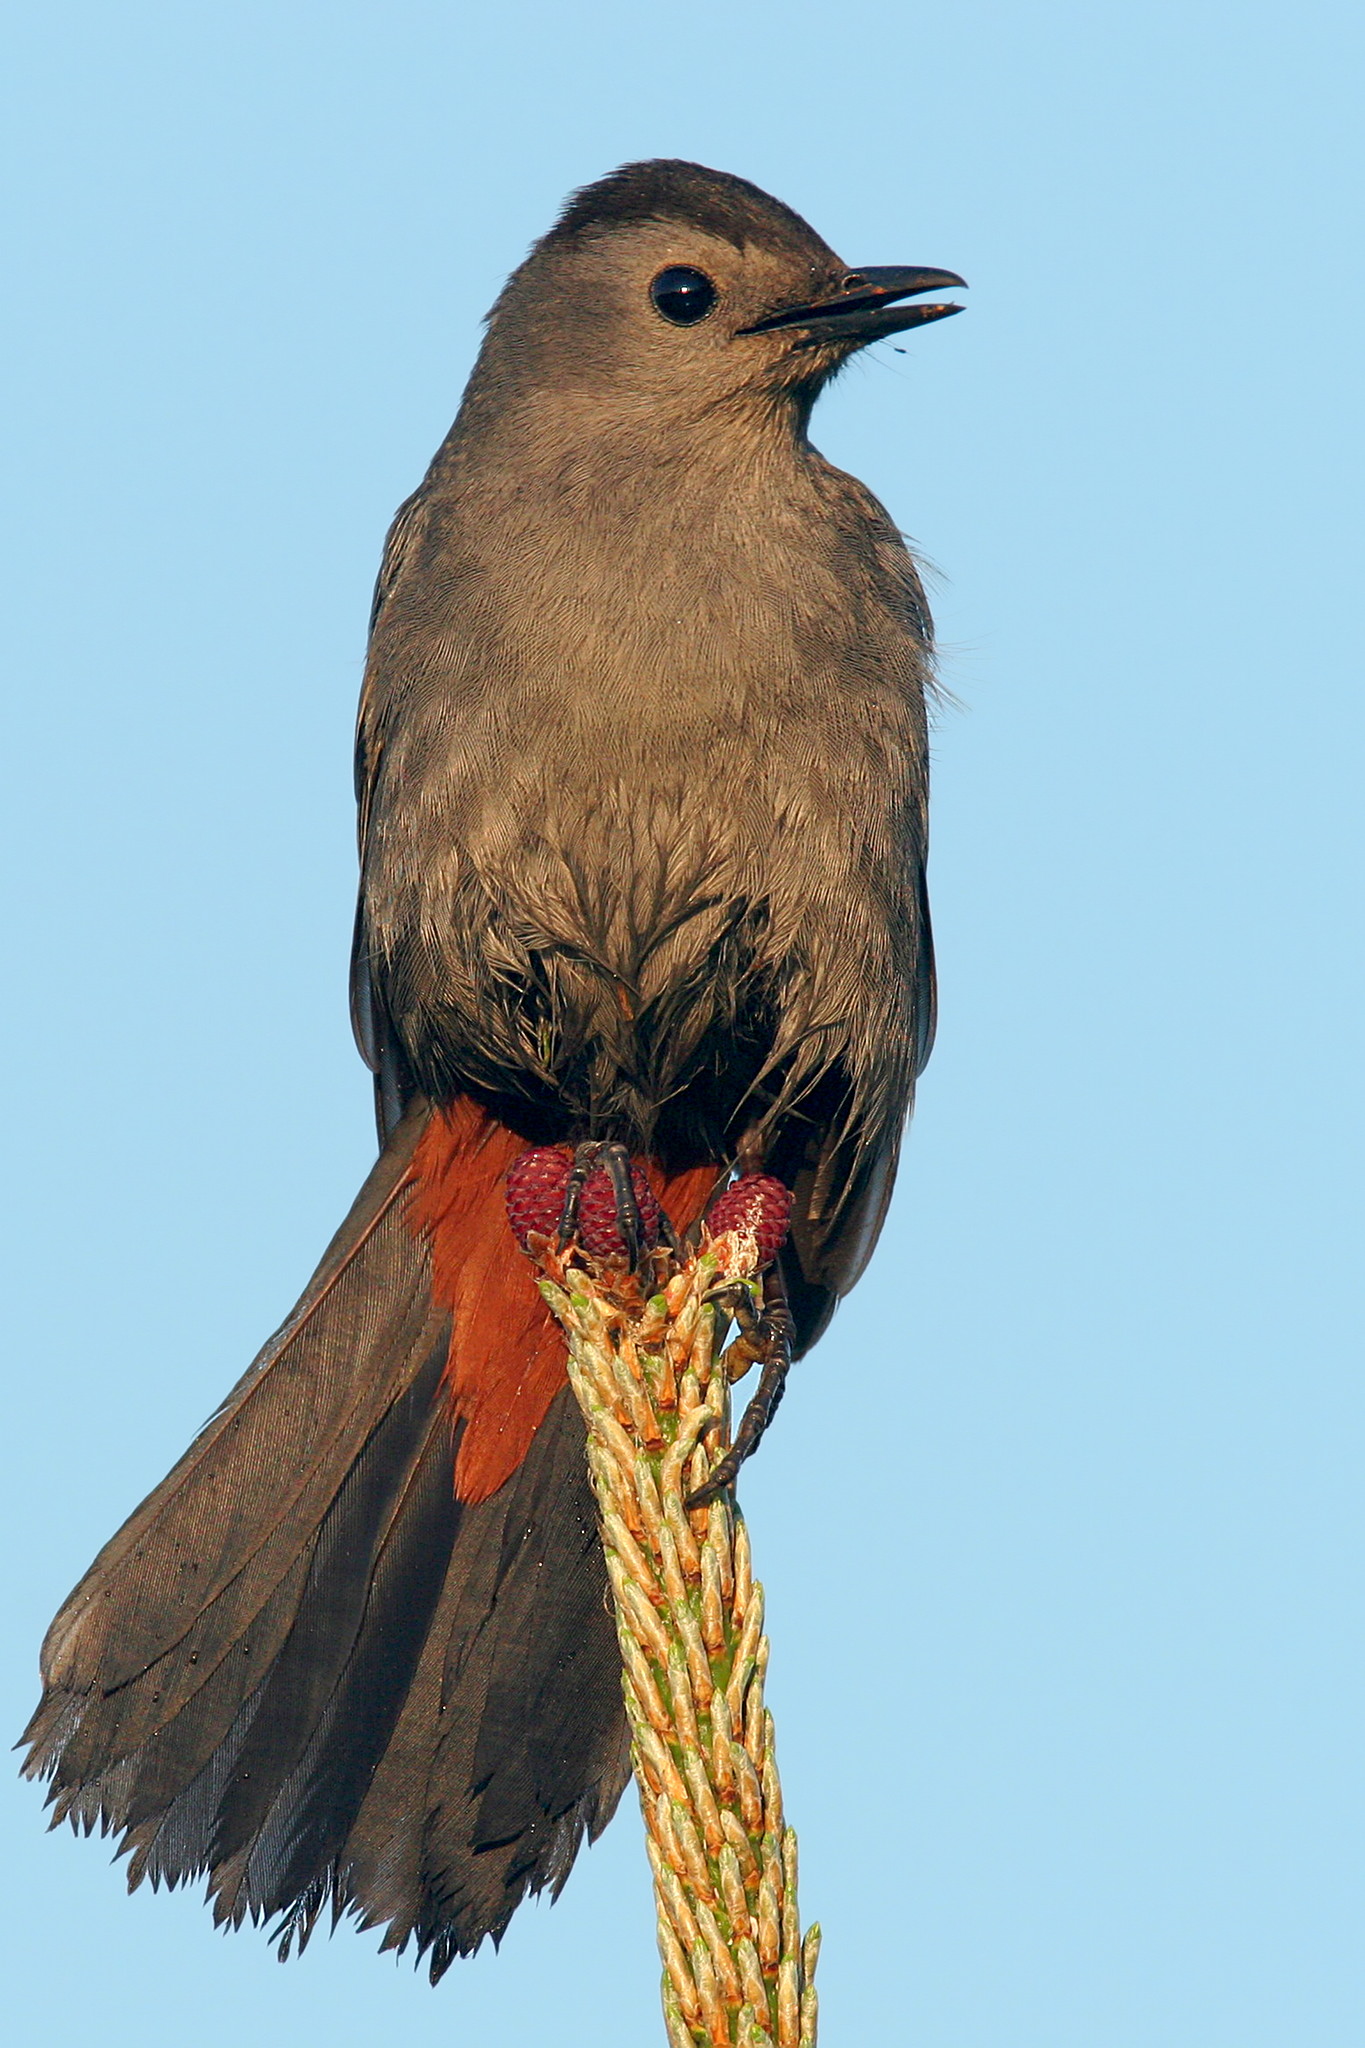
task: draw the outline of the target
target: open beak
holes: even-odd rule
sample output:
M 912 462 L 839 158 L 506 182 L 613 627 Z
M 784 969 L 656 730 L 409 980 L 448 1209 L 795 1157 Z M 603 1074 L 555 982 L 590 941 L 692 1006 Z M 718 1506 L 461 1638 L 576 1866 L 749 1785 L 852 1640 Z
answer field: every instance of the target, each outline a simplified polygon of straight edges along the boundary
M 779 310 L 739 332 L 752 335 L 792 326 L 811 330 L 800 346 L 846 339 L 859 346 L 906 329 L 964 311 L 956 302 L 903 305 L 894 303 L 925 292 L 965 287 L 965 280 L 950 271 L 911 266 L 867 267 L 845 275 L 837 292 L 816 302 Z

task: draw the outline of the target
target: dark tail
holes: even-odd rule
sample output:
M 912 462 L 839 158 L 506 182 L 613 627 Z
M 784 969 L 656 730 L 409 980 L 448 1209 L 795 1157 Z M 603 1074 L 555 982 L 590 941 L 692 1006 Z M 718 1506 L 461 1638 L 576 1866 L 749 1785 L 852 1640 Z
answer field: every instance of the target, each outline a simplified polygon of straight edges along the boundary
M 437 1115 L 416 1104 L 399 1125 L 296 1310 L 172 1472 L 106 1547 L 53 1623 L 42 1650 L 43 1698 L 26 1733 L 29 1774 L 51 1778 L 55 1819 L 119 1834 L 132 1885 L 207 1876 L 219 1921 L 277 1918 L 283 1952 L 303 1946 L 323 1906 L 385 1928 L 384 1947 L 417 1944 L 436 1980 L 454 1958 L 500 1936 L 525 1893 L 562 1886 L 582 1840 L 607 1825 L 629 1772 L 617 1653 L 585 1464 L 582 1422 L 564 1379 L 562 1350 L 504 1220 L 501 1177 L 523 1141 L 467 1104 Z M 676 1187 L 675 1208 L 700 1207 L 712 1175 Z

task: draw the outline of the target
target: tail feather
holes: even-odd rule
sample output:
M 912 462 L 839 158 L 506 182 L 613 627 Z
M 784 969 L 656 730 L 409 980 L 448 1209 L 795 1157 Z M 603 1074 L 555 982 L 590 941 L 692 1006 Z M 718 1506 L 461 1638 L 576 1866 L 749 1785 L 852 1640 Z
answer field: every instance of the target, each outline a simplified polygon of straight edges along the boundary
M 49 1726 L 70 1701 L 100 1699 L 100 1713 L 81 1712 L 62 1746 L 68 1772 L 90 1778 L 164 1728 L 212 1678 L 229 1646 L 243 1645 L 254 1683 L 277 1653 L 292 1616 L 273 1596 L 301 1567 L 334 1495 L 372 1429 L 429 1355 L 445 1324 L 432 1307 L 419 1253 L 396 1213 L 409 1160 L 384 1155 L 296 1310 L 175 1467 L 104 1549 L 50 1627 L 40 1659 L 48 1692 L 27 1732 L 39 1770 L 47 1766 Z M 250 1642 L 251 1626 L 273 1606 L 274 1628 Z M 401 1151 L 409 1153 L 417 1132 L 407 1130 Z M 380 1359 L 379 1374 L 356 1369 Z
M 565 1386 L 512 1481 L 486 1503 L 466 1508 L 437 1614 L 394 1732 L 336 1866 L 333 1908 L 356 1911 L 362 1925 L 388 1924 L 383 1946 L 430 1951 L 433 1982 L 457 1955 L 472 1953 L 486 1935 L 498 1940 L 525 1892 L 561 1885 L 585 1834 L 594 1840 L 612 1816 L 628 1777 L 628 1737 L 620 1696 L 619 1665 L 576 1404 Z M 298 1931 L 305 1936 L 312 1918 L 305 1912 Z
M 206 1873 L 220 1920 L 278 1918 L 283 1951 L 305 1940 L 324 1905 L 385 1929 L 384 1945 L 430 1952 L 432 1975 L 502 1930 L 525 1892 L 561 1885 L 584 1835 L 596 1836 L 614 1810 L 628 1772 L 616 1649 L 577 1412 L 559 1355 L 538 1357 L 545 1310 L 505 1228 L 499 1179 L 520 1141 L 477 1110 L 438 1117 L 416 1103 L 399 1126 L 293 1315 L 175 1468 L 103 1551 L 53 1624 L 43 1650 L 44 1697 L 29 1727 L 29 1774 L 50 1777 L 55 1818 L 118 1833 L 131 1882 L 176 1883 Z M 525 1442 L 499 1485 L 483 1494 L 456 1485 L 461 1447 L 481 1414 L 512 1417 Z M 441 1166 L 440 1214 L 463 1210 L 468 1270 L 459 1281 L 459 1240 L 427 1228 L 433 1147 Z M 471 1350 L 498 1362 L 504 1392 L 466 1405 L 459 1399 Z M 434 1284 L 437 1257 L 459 1283 Z
M 339 1848 L 364 1786 L 387 1741 L 429 1626 L 456 1535 L 459 1513 L 452 1483 L 452 1429 L 439 1401 L 440 1349 L 384 1419 L 349 1474 L 321 1528 L 294 1624 L 270 1670 L 230 1785 L 219 1804 L 210 1846 L 220 1917 L 238 1916 L 242 1898 L 258 1915 L 277 1912 Z

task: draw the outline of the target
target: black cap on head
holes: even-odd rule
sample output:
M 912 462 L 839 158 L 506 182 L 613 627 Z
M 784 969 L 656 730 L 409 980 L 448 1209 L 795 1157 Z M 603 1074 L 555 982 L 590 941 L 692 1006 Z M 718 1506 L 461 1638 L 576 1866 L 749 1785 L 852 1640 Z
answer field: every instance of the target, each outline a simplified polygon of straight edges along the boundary
M 852 352 L 873 339 L 957 310 L 954 306 L 901 307 L 895 301 L 960 281 L 951 273 L 902 267 L 851 271 L 800 214 L 743 178 L 685 160 L 655 159 L 622 166 L 570 196 L 559 218 L 510 278 L 490 316 L 489 335 L 469 392 L 469 405 L 505 407 L 530 391 L 552 394 L 560 411 L 568 392 L 595 393 L 619 410 L 605 431 L 616 432 L 624 408 L 659 425 L 669 419 L 718 422 L 720 401 L 752 402 L 771 424 L 774 401 L 790 399 L 798 427 L 822 386 Z
M 659 159 L 627 164 L 571 195 L 558 221 L 544 239 L 546 244 L 573 240 L 590 232 L 651 221 L 675 220 L 696 226 L 743 249 L 750 242 L 780 239 L 826 248 L 821 238 L 800 215 L 747 180 L 685 160 Z

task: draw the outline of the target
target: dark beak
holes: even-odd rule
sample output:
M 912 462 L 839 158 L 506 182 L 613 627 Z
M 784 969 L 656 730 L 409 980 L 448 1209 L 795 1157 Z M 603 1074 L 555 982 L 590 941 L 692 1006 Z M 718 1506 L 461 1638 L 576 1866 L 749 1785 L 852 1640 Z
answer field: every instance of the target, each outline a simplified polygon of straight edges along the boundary
M 811 329 L 801 346 L 846 339 L 859 346 L 905 329 L 955 314 L 964 309 L 956 303 L 898 305 L 894 302 L 929 291 L 965 287 L 965 280 L 950 271 L 911 266 L 870 267 L 845 275 L 837 292 L 812 303 L 779 310 L 739 332 L 749 335 L 789 327 Z

